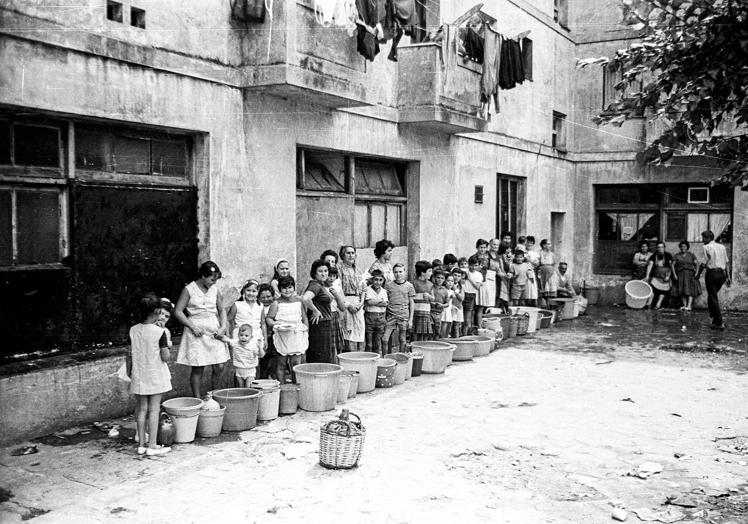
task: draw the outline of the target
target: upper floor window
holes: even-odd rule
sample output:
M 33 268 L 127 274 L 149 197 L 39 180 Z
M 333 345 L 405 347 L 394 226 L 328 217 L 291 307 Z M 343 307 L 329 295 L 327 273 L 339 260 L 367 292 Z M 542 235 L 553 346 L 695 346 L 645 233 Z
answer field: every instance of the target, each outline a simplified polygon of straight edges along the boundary
M 568 0 L 554 0 L 554 21 L 558 23 L 564 28 L 568 29 Z
M 77 169 L 97 171 L 110 173 L 183 177 L 188 177 L 188 137 L 150 134 L 116 128 L 106 128 L 80 125 L 75 128 L 75 160 Z
M 566 132 L 565 127 L 566 115 L 555 111 L 553 113 L 552 127 L 551 144 L 553 148 L 561 152 L 566 152 Z

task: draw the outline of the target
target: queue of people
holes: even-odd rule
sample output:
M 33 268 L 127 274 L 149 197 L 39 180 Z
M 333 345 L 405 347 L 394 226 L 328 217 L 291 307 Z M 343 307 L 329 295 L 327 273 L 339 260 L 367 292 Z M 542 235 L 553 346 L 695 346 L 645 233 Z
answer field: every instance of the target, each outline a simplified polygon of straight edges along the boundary
M 700 262 L 690 250 L 690 244 L 686 239 L 678 243 L 678 253 L 672 255 L 666 251 L 666 244 L 661 241 L 656 243 L 655 252 L 650 252 L 648 241 L 641 241 L 639 250 L 633 256 L 633 274 L 635 279 L 644 280 L 651 285 L 653 293 L 652 301 L 654 310 L 662 308 L 666 297 L 670 296 L 680 299 L 680 310 L 691 311 L 694 299 L 702 293 L 700 282 L 701 273 L 705 275 L 704 281 L 707 294 L 708 308 L 712 329 L 725 329 L 718 297 L 718 293 L 724 284 L 730 285 L 729 261 L 725 247 L 715 241 L 713 232 L 707 230 L 702 233 L 704 259 Z
M 337 363 L 337 354 L 346 351 L 372 351 L 382 355 L 395 351 L 405 351 L 409 334 L 415 340 L 458 337 L 475 332 L 487 307 L 507 311 L 508 306 L 544 304 L 557 296 L 575 296 L 565 263 L 558 264 L 548 239 L 540 242 L 541 250 L 535 250 L 533 236 L 519 237 L 515 245 L 512 233 L 505 233 L 498 239 L 476 241 L 476 252 L 467 258 L 445 253 L 442 259 L 416 261 L 413 282 L 408 281 L 406 265 L 392 262 L 394 244 L 385 238 L 374 245 L 374 261 L 365 271 L 357 264 L 355 247 L 343 245 L 339 251 L 327 250 L 311 264 L 308 283 L 300 295 L 287 258 L 276 261 L 272 280 L 266 284 L 250 278 L 240 287 L 238 299 L 229 306 L 215 285 L 222 275 L 218 265 L 211 261 L 201 264 L 197 278 L 184 287 L 175 305 L 151 293 L 140 299 L 141 322 L 130 330 L 131 351 L 128 357 L 128 374 L 131 379 L 131 391 L 137 396 L 136 411 L 139 454 L 158 455 L 169 451 L 147 440 L 146 434 L 156 434 L 161 396 L 172 389 L 168 366 L 172 339 L 167 324 L 171 315 L 184 327 L 175 362 L 190 368 L 190 386 L 194 397 L 202 398 L 204 375 L 209 372 L 209 389 L 217 389 L 227 361 L 232 360 L 236 387 L 248 387 L 255 378 L 274 378 L 282 383 L 295 382 L 294 365 L 305 362 Z

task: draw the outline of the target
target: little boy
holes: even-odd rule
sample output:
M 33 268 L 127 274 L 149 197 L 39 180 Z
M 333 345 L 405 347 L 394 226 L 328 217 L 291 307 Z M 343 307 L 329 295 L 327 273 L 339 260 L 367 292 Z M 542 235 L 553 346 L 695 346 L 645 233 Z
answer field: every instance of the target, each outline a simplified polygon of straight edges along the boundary
M 432 264 L 425 260 L 421 260 L 415 263 L 415 273 L 416 277 L 413 283 L 416 294 L 414 298 L 414 311 L 413 330 L 414 340 L 419 341 L 430 340 L 433 333 L 431 314 L 431 304 L 434 300 L 433 293 L 434 284 L 431 282 L 432 270 Z
M 532 269 L 531 265 L 525 261 L 525 255 L 524 251 L 517 249 L 514 254 L 514 259 L 510 267 L 511 274 L 512 272 L 510 297 L 512 306 L 519 306 L 529 279 L 529 273 Z
M 473 317 L 476 304 L 476 296 L 483 284 L 483 275 L 481 271 L 481 265 L 480 260 L 476 255 L 472 255 L 467 261 L 467 278 L 464 283 L 465 298 L 463 302 L 463 314 L 464 318 L 463 325 L 463 335 L 470 335 L 473 331 L 474 322 Z
M 397 262 L 393 267 L 394 280 L 386 283 L 385 288 L 389 302 L 386 309 L 383 342 L 386 347 L 382 347 L 383 353 L 389 345 L 393 331 L 398 330 L 398 352 L 406 352 L 407 333 L 413 325 L 415 289 L 412 284 L 405 279 L 405 268 L 403 264 Z
M 431 314 L 433 334 L 433 338 L 436 339 L 440 338 L 442 315 L 444 308 L 449 306 L 449 291 L 444 285 L 446 276 L 442 270 L 436 270 L 433 274 L 434 285 L 433 290 L 434 301 L 431 304 Z
M 376 352 L 383 356 L 383 346 L 382 342 L 385 330 L 386 318 L 385 319 L 388 303 L 388 295 L 386 290 L 382 288 L 385 279 L 382 271 L 378 269 L 371 270 L 371 284 L 366 288 L 365 297 L 365 325 L 366 347 L 366 352 Z
M 233 364 L 235 368 L 235 383 L 236 387 L 250 387 L 251 382 L 256 379 L 256 369 L 259 363 L 259 359 L 263 357 L 265 353 L 259 340 L 255 344 L 251 344 L 252 338 L 252 327 L 248 324 L 242 324 L 239 328 L 237 335 L 237 339 L 231 339 L 223 335 L 216 334 L 214 337 L 230 345 L 232 354 Z
M 464 289 L 465 281 L 467 278 L 467 274 L 458 268 L 454 268 L 452 272 L 454 279 L 454 295 L 452 298 L 452 329 L 451 336 L 454 338 L 459 338 L 462 334 L 462 326 L 464 321 L 463 302 L 465 298 Z

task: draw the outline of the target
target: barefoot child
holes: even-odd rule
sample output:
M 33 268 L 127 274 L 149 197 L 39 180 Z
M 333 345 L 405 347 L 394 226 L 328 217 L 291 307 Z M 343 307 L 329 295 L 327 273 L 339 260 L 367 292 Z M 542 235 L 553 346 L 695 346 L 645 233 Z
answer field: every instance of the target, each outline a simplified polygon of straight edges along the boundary
M 463 302 L 465 297 L 464 290 L 464 282 L 468 275 L 458 268 L 456 268 L 451 272 L 454 280 L 454 294 L 451 301 L 452 319 L 451 338 L 459 338 L 462 334 L 462 326 L 464 321 L 463 306 Z
M 532 269 L 530 264 L 525 261 L 525 252 L 519 249 L 515 251 L 514 260 L 510 267 L 511 288 L 510 297 L 512 306 L 519 306 L 522 299 L 526 292 L 526 288 Z
M 223 335 L 215 335 L 216 338 L 226 343 L 230 346 L 235 370 L 235 383 L 236 387 L 250 387 L 252 381 L 256 379 L 256 371 L 259 363 L 259 359 L 264 356 L 265 352 L 261 341 L 253 337 L 253 330 L 251 325 L 247 324 L 243 324 L 238 327 L 237 339 L 230 339 Z
M 268 313 L 265 319 L 268 326 L 274 333 L 274 342 L 277 353 L 276 372 L 276 379 L 283 385 L 286 381 L 286 366 L 290 368 L 290 382 L 295 383 L 295 375 L 293 371 L 294 366 L 302 363 L 302 358 L 309 346 L 308 333 L 308 321 L 305 308 L 300 297 L 295 292 L 295 280 L 291 276 L 279 277 L 278 286 L 281 297 L 271 305 Z
M 433 334 L 432 338 L 436 340 L 441 337 L 442 329 L 442 316 L 445 310 L 449 308 L 449 292 L 444 284 L 446 277 L 445 273 L 440 269 L 433 272 L 433 281 L 434 285 L 433 292 L 434 300 L 431 304 L 431 313 Z M 451 323 L 451 314 L 449 322 Z
M 131 391 L 136 397 L 136 424 L 138 439 L 137 455 L 157 456 L 171 451 L 169 447 L 158 447 L 155 438 L 148 439 L 148 435 L 157 435 L 161 399 L 162 395 L 172 389 L 169 370 L 167 364 L 170 355 L 169 346 L 169 339 L 164 328 L 157 323 L 165 321 L 161 300 L 152 292 L 140 299 L 139 310 L 142 322 L 130 328 L 130 353 L 127 359 L 128 374 L 131 378 Z

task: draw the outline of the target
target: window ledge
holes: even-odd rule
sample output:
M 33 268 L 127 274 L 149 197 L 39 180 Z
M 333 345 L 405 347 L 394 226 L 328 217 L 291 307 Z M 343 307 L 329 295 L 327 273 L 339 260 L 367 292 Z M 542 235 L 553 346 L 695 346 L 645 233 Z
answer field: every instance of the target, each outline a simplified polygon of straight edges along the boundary
M 84 170 L 77 168 L 75 179 L 84 182 L 93 182 L 116 183 L 135 184 L 139 185 L 189 187 L 191 182 L 185 177 L 154 175 L 127 174 L 106 172 L 100 171 Z
M 60 263 L 45 263 L 41 264 L 24 264 L 12 266 L 0 266 L 0 272 L 29 271 L 52 270 L 70 270 L 71 268 Z
M 326 198 L 353 198 L 353 195 L 343 192 L 321 191 L 305 190 L 301 189 L 297 189 L 297 196 L 307 197 Z

